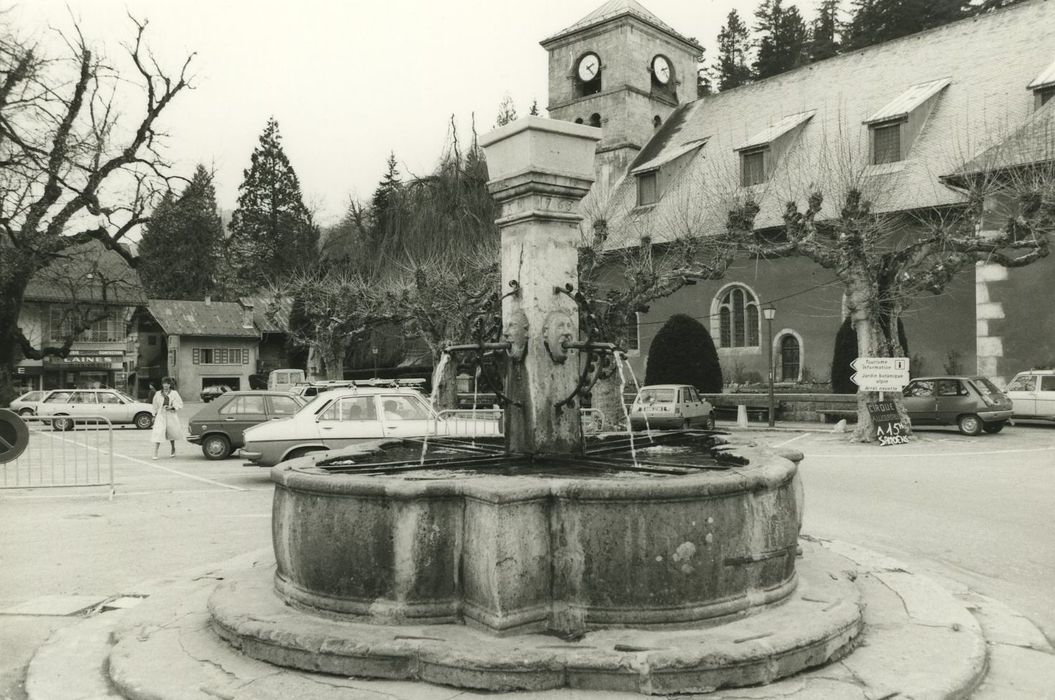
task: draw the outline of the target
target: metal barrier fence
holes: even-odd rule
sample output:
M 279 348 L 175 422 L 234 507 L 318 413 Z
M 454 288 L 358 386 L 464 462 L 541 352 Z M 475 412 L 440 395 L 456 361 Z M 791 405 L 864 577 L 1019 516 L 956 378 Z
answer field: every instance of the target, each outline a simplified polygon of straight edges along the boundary
M 25 488 L 50 488 L 92 486 L 109 486 L 111 498 L 114 492 L 113 447 L 113 428 L 108 418 L 101 416 L 77 416 L 76 421 L 35 416 L 23 416 L 29 430 L 29 442 L 25 450 L 16 460 L 0 465 L 0 489 Z
M 434 434 L 446 436 L 464 437 L 502 436 L 504 432 L 503 409 L 450 409 L 438 412 L 439 421 Z M 583 429 L 584 433 L 591 434 L 603 432 L 606 428 L 605 414 L 599 409 L 585 408 L 580 410 Z

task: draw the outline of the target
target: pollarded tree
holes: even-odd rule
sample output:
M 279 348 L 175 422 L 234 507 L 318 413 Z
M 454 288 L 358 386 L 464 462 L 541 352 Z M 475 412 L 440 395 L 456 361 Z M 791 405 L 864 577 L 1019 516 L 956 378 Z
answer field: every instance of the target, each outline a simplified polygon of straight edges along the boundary
M 223 243 L 222 223 L 218 215 L 212 174 L 199 164 L 190 182 L 178 197 L 167 196 L 159 203 L 145 227 L 139 248 L 139 272 L 150 297 L 164 299 L 200 299 L 216 290 L 216 271 Z
M 841 283 L 857 337 L 858 357 L 906 357 L 896 331 L 904 309 L 923 294 L 940 294 L 956 276 L 982 262 L 1010 267 L 1025 266 L 1048 254 L 1050 237 L 1055 230 L 1055 171 L 1048 160 L 1032 166 L 1005 167 L 999 151 L 992 152 L 993 162 L 977 162 L 948 183 L 965 191 L 966 203 L 961 207 L 938 211 L 885 215 L 876 214 L 859 189 L 849 186 L 837 210 L 823 213 L 824 199 L 818 191 L 808 196 L 804 212 L 794 200 L 786 204 L 781 235 L 775 238 L 760 236 L 752 229 L 758 206 L 751 200 L 731 211 L 726 237 L 747 253 L 767 258 L 796 254 L 806 257 L 832 272 Z M 877 399 L 875 391 L 858 393 L 858 423 L 853 438 L 862 441 L 875 441 L 875 429 L 865 405 Z M 892 394 L 907 425 L 909 421 L 900 404 L 900 394 Z M 906 228 L 916 229 L 914 235 L 902 235 Z
M 319 231 L 308 208 L 304 203 L 298 178 L 282 147 L 278 121 L 270 118 L 251 156 L 251 166 L 244 171 L 244 177 L 239 189 L 238 206 L 231 218 L 229 249 L 232 266 L 238 271 L 237 292 L 244 295 L 285 277 L 304 266 L 313 264 L 317 252 Z
M 744 24 L 736 10 L 729 11 L 725 25 L 721 29 L 718 36 L 718 57 L 716 67 L 718 90 L 732 89 L 749 82 L 755 77 L 748 61 L 748 56 L 751 47 L 748 27 Z
M 848 316 L 840 326 L 835 338 L 831 371 L 831 380 L 832 392 L 838 394 L 857 394 L 857 386 L 851 379 L 854 372 L 851 363 L 858 358 L 858 342 L 852 319 Z M 898 334 L 901 351 L 904 356 L 909 356 L 909 351 L 907 339 L 902 321 L 898 319 Z
M 710 334 L 699 321 L 685 314 L 674 314 L 655 336 L 649 351 L 645 380 L 645 384 L 691 384 L 703 393 L 721 393 L 723 384 L 722 372 L 716 349 Z
M 163 72 L 144 45 L 146 24 L 133 19 L 133 41 L 127 46 L 127 70 L 104 63 L 77 29 L 57 44 L 66 47 L 56 55 L 48 55 L 20 39 L 6 27 L 0 27 L 0 159 L 3 164 L 0 201 L 0 405 L 10 399 L 12 369 L 21 356 L 40 360 L 44 355 L 67 355 L 73 339 L 95 321 L 83 316 L 71 325 L 67 340 L 55 347 L 36 347 L 18 324 L 27 285 L 36 274 L 91 241 L 98 241 L 134 266 L 137 258 L 121 241 L 129 232 L 138 228 L 170 185 L 167 165 L 159 154 L 162 133 L 159 120 L 176 97 L 188 87 L 189 57 L 175 75 Z M 113 108 L 116 95 L 125 100 L 122 110 Z

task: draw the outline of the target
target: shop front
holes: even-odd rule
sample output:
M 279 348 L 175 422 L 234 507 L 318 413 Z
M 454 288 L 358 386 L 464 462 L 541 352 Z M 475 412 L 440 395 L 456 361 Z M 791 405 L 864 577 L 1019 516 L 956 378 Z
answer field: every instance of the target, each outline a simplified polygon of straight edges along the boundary
M 65 357 L 46 356 L 43 365 L 43 389 L 74 388 L 115 388 L 123 391 L 127 390 L 127 371 L 124 363 L 125 353 L 119 350 L 108 351 L 98 350 L 78 350 L 74 349 Z

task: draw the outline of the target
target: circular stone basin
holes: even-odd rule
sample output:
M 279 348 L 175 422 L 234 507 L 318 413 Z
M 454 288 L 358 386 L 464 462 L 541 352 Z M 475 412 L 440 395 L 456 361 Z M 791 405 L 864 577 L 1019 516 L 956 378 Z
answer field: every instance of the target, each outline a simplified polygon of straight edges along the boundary
M 802 511 L 802 491 L 795 459 L 748 447 L 696 452 L 690 461 L 678 446 L 653 451 L 639 450 L 639 459 L 662 463 L 654 470 L 628 460 L 584 458 L 525 461 L 510 457 L 467 458 L 462 466 L 448 460 L 442 467 L 409 465 L 382 469 L 359 464 L 361 456 L 377 449 L 342 450 L 343 459 L 357 463 L 353 471 L 340 471 L 341 460 L 305 458 L 274 467 L 273 540 L 277 564 L 275 583 L 279 597 L 292 606 L 328 616 L 376 624 L 468 624 L 495 635 L 541 631 L 573 638 L 587 631 L 611 627 L 684 628 L 724 621 L 787 597 L 796 586 L 795 558 Z

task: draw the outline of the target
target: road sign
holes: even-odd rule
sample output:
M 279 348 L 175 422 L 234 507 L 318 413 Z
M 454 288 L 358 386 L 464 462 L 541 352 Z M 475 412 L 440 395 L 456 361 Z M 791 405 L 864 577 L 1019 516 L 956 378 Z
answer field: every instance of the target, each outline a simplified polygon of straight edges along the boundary
M 851 367 L 856 371 L 851 377 L 851 381 L 859 386 L 859 390 L 868 391 L 886 392 L 900 391 L 909 382 L 909 359 L 902 357 L 860 357 L 851 362 Z
M 15 413 L 6 409 L 0 409 L 0 463 L 10 462 L 18 458 L 25 449 L 29 442 L 29 434 L 25 422 Z

